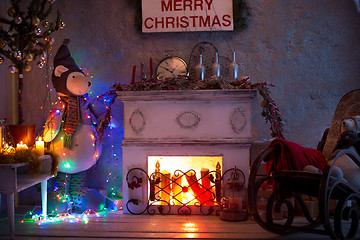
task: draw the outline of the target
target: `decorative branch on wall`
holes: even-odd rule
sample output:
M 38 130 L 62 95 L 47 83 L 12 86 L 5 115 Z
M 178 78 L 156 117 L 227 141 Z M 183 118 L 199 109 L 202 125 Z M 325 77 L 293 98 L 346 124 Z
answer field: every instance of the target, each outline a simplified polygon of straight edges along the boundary
M 235 31 L 239 31 L 247 28 L 248 26 L 248 21 L 251 14 L 250 13 L 250 8 L 249 8 L 246 0 L 233 0 L 233 13 L 234 29 Z M 142 32 L 142 9 L 141 4 L 142 0 L 127 0 L 129 4 L 131 4 L 135 7 L 134 24 L 136 28 L 139 32 Z
M 21 0 L 10 0 L 11 5 L 8 9 L 7 13 L 10 18 L 0 17 L 0 65 L 4 62 L 5 58 L 9 59 L 12 63 L 9 68 L 11 73 L 18 73 L 18 123 L 21 124 L 24 122 L 22 105 L 23 77 L 24 71 L 31 71 L 31 62 L 35 61 L 38 56 L 40 59 L 37 64 L 39 68 L 43 68 L 47 59 L 47 52 L 52 49 L 52 45 L 55 41 L 51 34 L 54 32 L 65 27 L 65 23 L 60 19 L 61 15 L 58 10 L 55 22 L 51 22 L 48 18 L 52 11 L 52 5 L 56 0 L 32 0 L 29 4 L 26 11 L 24 11 L 20 8 L 21 4 Z

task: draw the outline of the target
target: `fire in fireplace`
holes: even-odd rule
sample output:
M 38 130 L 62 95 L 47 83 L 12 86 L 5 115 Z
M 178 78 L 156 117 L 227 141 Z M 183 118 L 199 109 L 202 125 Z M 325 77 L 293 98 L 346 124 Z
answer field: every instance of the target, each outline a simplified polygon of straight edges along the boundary
M 153 174 L 154 179 L 158 177 L 160 178 L 160 183 L 155 186 L 154 196 L 153 200 L 160 199 L 165 202 L 168 202 L 172 205 L 190 205 L 199 204 L 202 202 L 214 202 L 217 196 L 219 198 L 220 185 L 216 185 L 215 179 L 221 177 L 222 161 L 222 156 L 148 156 L 148 172 Z M 160 201 L 154 204 L 160 204 L 163 202 Z M 215 193 L 217 189 L 218 194 Z M 150 188 L 149 196 L 151 193 Z
M 214 213 L 220 216 L 223 220 L 239 221 L 247 219 L 247 200 L 244 173 L 236 167 L 229 169 L 222 174 L 221 164 L 222 156 L 212 156 L 208 157 L 202 156 L 148 156 L 149 169 L 146 171 L 140 168 L 133 168 L 129 170 L 126 177 L 127 185 L 130 190 L 128 202 L 126 204 L 126 209 L 133 214 L 141 214 L 147 211 L 150 214 L 158 213 L 163 215 L 176 213 L 183 215 L 188 215 L 193 213 L 207 215 Z M 160 166 L 163 162 L 165 169 Z M 146 172 L 151 172 L 150 176 Z

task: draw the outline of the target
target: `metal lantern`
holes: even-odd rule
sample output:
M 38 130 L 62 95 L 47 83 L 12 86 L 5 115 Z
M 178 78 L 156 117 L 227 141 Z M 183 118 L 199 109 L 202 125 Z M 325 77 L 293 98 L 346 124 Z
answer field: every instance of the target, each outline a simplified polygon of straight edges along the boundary
M 225 184 L 223 192 L 223 197 L 221 202 L 222 204 L 222 208 L 220 211 L 220 219 L 228 221 L 243 221 L 248 219 L 247 200 L 247 190 L 245 184 L 245 177 L 242 171 L 236 168 L 234 168 L 229 170 L 226 172 L 230 173 L 230 177 Z

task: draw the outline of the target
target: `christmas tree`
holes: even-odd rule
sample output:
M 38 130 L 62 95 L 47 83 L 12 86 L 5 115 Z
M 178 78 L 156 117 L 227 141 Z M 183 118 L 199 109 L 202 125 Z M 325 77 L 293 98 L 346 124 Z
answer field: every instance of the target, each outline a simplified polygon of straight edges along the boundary
M 24 121 L 23 117 L 22 104 L 23 72 L 31 70 L 31 63 L 38 59 L 37 64 L 39 68 L 43 67 L 47 59 L 47 52 L 52 49 L 52 45 L 55 39 L 50 36 L 53 32 L 63 28 L 65 26 L 64 22 L 60 19 L 61 15 L 59 11 L 57 11 L 56 22 L 49 22 L 47 18 L 48 18 L 52 11 L 52 5 L 56 0 L 32 0 L 29 5 L 26 11 L 20 10 L 21 0 L 11 0 L 11 5 L 7 11 L 9 19 L 4 17 L 0 17 L 0 65 L 4 62 L 7 57 L 12 63 L 9 69 L 11 73 L 18 73 L 18 123 L 22 124 Z

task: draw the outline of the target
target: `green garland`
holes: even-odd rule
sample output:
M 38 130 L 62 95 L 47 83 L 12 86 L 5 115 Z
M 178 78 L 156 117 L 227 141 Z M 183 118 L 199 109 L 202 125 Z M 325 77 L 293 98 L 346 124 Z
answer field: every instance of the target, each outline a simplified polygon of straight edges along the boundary
M 46 149 L 45 151 L 45 155 L 50 155 L 52 159 L 51 174 L 55 176 L 56 175 L 58 171 L 59 161 L 59 156 L 55 151 L 49 150 Z
M 248 26 L 248 21 L 251 14 L 246 0 L 233 0 L 233 12 L 234 30 L 237 31 L 243 30 L 247 28 Z M 133 5 L 135 9 L 134 24 L 136 28 L 139 32 L 142 32 L 142 9 L 141 4 L 142 0 L 127 0 L 129 4 Z
M 41 160 L 38 158 L 40 157 L 39 153 L 34 150 L 30 150 L 29 149 L 25 150 L 19 150 L 13 151 L 10 153 L 0 153 L 0 164 L 10 164 L 21 163 L 26 162 L 24 163 L 29 163 L 29 169 L 28 171 L 30 175 L 35 175 L 41 173 Z
M 261 104 L 262 110 L 262 115 L 265 119 L 266 122 L 270 123 L 271 136 L 275 138 L 284 138 L 283 131 L 283 124 L 280 111 L 277 107 L 274 100 L 270 97 L 270 87 L 274 87 L 274 85 L 265 82 L 251 83 L 248 78 L 232 82 L 225 81 L 221 78 L 217 80 L 213 79 L 207 79 L 203 81 L 197 80 L 187 76 L 179 76 L 176 78 L 170 78 L 163 80 L 159 80 L 155 78 L 152 78 L 148 80 L 125 85 L 115 83 L 109 92 L 104 95 L 109 96 L 115 96 L 117 91 L 130 91 L 171 90 L 195 90 L 218 89 L 257 89 L 263 98 Z
M 40 158 L 40 154 L 35 150 L 26 149 L 22 150 L 17 150 L 13 149 L 13 151 L 9 152 L 0 152 L 0 164 L 9 164 L 24 163 L 28 163 L 29 165 L 28 173 L 33 176 L 41 173 L 42 169 L 42 162 Z M 55 176 L 58 170 L 59 160 L 59 156 L 53 152 L 51 151 L 47 151 L 46 154 L 51 155 L 52 159 L 52 163 L 51 174 Z

